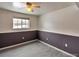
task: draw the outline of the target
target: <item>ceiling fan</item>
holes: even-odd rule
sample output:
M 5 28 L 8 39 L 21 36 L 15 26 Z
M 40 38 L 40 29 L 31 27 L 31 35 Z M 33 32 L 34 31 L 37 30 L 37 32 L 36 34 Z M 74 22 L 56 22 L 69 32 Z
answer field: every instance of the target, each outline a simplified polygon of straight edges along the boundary
M 35 11 L 32 9 L 36 8 L 40 8 L 40 6 L 34 3 L 28 2 L 26 3 L 27 9 L 27 11 L 31 12 Z
M 13 2 L 13 6 L 19 8 L 23 8 L 30 12 L 33 12 L 35 8 L 40 8 L 40 6 L 35 3 L 29 2 Z

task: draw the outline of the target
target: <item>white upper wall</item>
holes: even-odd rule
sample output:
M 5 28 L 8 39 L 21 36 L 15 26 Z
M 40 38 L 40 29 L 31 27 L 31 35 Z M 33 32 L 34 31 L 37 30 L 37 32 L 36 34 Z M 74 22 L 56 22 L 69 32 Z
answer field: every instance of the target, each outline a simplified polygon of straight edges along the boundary
M 20 13 L 12 12 L 4 10 L 0 10 L 0 33 L 11 32 L 25 31 L 32 30 L 37 30 L 38 29 L 39 30 L 52 32 L 65 34 L 79 36 L 79 8 L 75 5 L 71 5 L 73 6 L 66 7 L 66 8 L 55 11 L 50 12 L 40 16 L 38 21 L 38 17 L 37 16 L 29 15 L 25 15 Z M 12 18 L 15 17 L 19 17 L 30 18 L 31 22 L 31 28 L 24 30 L 13 30 L 12 27 Z
M 58 11 L 48 13 L 41 16 L 40 15 L 39 22 L 39 30 L 52 32 L 64 34 L 76 36 L 79 36 L 79 8 L 75 5 L 71 5 L 73 6 L 70 6 L 60 10 L 56 10 Z
M 0 33 L 10 32 L 14 32 L 25 31 L 33 30 L 37 30 L 37 18 L 39 17 L 31 15 L 27 15 L 19 13 L 8 11 L 4 10 L 0 10 Z M 24 30 L 13 30 L 13 28 L 11 27 L 13 27 L 12 23 L 13 17 L 19 17 L 30 18 L 31 26 L 31 28 Z

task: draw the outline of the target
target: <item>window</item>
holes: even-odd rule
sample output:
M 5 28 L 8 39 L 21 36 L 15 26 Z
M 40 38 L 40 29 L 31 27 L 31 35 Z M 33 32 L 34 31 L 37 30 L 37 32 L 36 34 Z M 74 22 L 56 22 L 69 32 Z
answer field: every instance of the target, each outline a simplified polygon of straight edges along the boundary
M 30 28 L 30 20 L 29 19 L 17 18 L 13 18 L 13 29 L 23 29 Z

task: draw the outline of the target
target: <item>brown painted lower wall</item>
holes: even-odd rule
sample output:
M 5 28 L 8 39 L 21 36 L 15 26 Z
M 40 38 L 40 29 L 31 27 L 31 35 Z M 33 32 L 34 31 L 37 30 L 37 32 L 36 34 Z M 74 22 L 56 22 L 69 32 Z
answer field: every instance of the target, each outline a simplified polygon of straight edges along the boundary
M 46 32 L 42 31 L 39 31 L 38 33 L 39 35 L 38 36 L 39 40 L 41 40 L 45 42 L 58 48 L 68 52 L 76 55 L 79 56 L 79 37 L 78 37 L 67 35 L 55 33 Z M 65 47 L 65 44 L 69 45 L 67 46 L 69 47 Z M 48 41 L 47 39 L 48 37 Z
M 0 33 L 0 48 L 12 45 L 20 43 L 27 41 L 28 41 L 32 40 L 37 39 L 37 31 L 27 31 L 23 32 L 18 32 L 6 33 Z M 24 37 L 24 39 L 21 38 Z
M 19 32 L 5 33 L 0 33 L 0 48 L 8 46 L 13 45 L 27 41 L 34 40 L 34 39 L 38 39 L 43 41 L 58 48 L 73 54 L 77 54 L 75 55 L 79 56 L 79 37 L 72 36 L 68 35 L 61 34 L 48 32 L 43 31 L 39 31 L 35 30 L 37 31 L 31 31 Z M 69 47 L 65 47 L 65 44 L 69 45 L 67 46 Z M 21 38 L 24 37 L 24 39 Z M 47 41 L 47 39 L 48 39 L 48 40 Z

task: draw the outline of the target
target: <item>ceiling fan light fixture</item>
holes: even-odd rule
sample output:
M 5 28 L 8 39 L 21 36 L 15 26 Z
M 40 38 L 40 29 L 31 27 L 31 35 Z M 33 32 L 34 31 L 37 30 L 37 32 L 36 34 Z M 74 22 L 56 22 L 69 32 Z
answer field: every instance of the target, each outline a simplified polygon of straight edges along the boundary
M 33 12 L 33 9 L 36 8 L 40 8 L 40 6 L 34 3 L 28 2 L 26 3 L 27 9 L 27 11 L 32 12 Z
M 32 12 L 33 12 L 32 8 L 27 8 L 27 11 Z
M 40 6 L 34 3 L 28 2 L 13 2 L 13 6 L 17 8 L 23 8 L 30 12 L 33 12 L 33 9 L 36 8 L 40 8 Z

